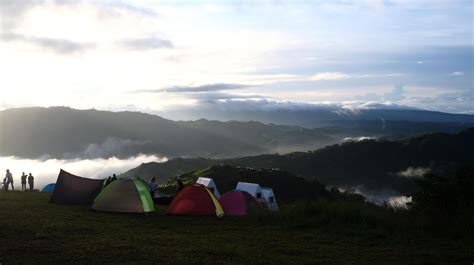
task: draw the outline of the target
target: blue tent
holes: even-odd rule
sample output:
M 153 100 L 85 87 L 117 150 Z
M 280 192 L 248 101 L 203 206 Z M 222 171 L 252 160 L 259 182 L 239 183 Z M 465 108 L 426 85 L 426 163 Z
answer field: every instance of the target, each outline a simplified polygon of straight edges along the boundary
M 47 185 L 42 189 L 41 193 L 42 192 L 53 192 L 55 188 L 55 186 L 57 184 L 53 183 L 52 183 Z

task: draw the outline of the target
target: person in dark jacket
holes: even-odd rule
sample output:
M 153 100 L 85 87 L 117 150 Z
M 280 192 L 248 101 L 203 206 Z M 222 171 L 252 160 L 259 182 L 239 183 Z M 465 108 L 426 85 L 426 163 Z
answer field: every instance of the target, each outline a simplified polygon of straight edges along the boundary
M 27 181 L 27 175 L 23 172 L 21 176 L 21 185 L 22 191 L 26 191 L 27 189 L 26 185 Z
M 6 183 L 6 190 L 10 189 L 9 188 L 10 183 L 13 191 L 14 191 L 14 185 L 13 176 L 9 169 L 7 169 L 6 172 L 6 177 L 5 175 Z
M 152 177 L 149 182 L 148 185 L 150 194 L 152 198 L 153 199 L 157 190 L 156 179 L 155 177 Z
M 180 191 L 184 188 L 184 185 L 180 177 L 177 177 L 178 191 L 177 189 L 178 193 Z
M 29 190 L 32 191 L 33 191 L 34 187 L 34 178 L 32 174 L 33 173 L 29 173 L 28 178 Z

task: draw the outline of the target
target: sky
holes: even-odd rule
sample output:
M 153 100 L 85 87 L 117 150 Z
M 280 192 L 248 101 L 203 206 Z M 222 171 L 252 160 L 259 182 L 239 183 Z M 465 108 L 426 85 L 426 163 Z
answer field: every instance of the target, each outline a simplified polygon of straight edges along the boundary
M 108 110 L 134 110 L 152 113 L 183 108 L 197 108 L 213 102 L 231 106 L 252 104 L 258 106 L 272 102 L 284 107 L 289 105 L 354 104 L 378 103 L 456 113 L 474 113 L 473 22 L 474 1 L 441 0 L 301 1 L 190 1 L 116 1 L 62 1 L 0 0 L 0 109 L 30 106 L 69 106 L 82 109 L 92 108 Z

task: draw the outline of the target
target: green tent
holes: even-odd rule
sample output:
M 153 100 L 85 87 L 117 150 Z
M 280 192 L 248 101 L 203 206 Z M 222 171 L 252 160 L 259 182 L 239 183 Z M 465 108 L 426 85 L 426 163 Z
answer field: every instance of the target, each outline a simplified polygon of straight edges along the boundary
M 154 211 L 154 204 L 146 185 L 141 181 L 137 179 L 118 179 L 107 185 L 98 195 L 95 199 L 91 208 L 98 211 L 120 212 L 135 213 L 141 213 Z

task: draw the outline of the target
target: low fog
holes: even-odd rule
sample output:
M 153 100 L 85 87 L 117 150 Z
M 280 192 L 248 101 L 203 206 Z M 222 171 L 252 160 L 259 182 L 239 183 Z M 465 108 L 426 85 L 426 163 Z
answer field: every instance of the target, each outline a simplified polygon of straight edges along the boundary
M 411 203 L 411 196 L 407 196 L 399 193 L 399 192 L 389 189 L 375 190 L 366 188 L 364 185 L 355 185 L 357 186 L 345 187 L 338 187 L 339 191 L 344 192 L 348 192 L 358 194 L 363 196 L 366 201 L 379 205 L 387 204 L 392 207 L 399 208 L 403 208 L 407 207 L 407 203 Z
M 4 157 L 0 157 L 0 166 L 2 181 L 5 174 L 6 169 L 10 169 L 13 175 L 15 189 L 20 189 L 21 185 L 20 178 L 22 172 L 29 173 L 31 172 L 35 178 L 35 188 L 40 190 L 47 184 L 56 182 L 59 171 L 63 169 L 73 174 L 90 178 L 104 178 L 112 174 L 119 174 L 138 166 L 142 163 L 153 162 L 164 162 L 168 159 L 154 155 L 139 155 L 125 159 L 121 159 L 114 157 L 109 158 L 85 159 L 25 159 L 12 156 Z

